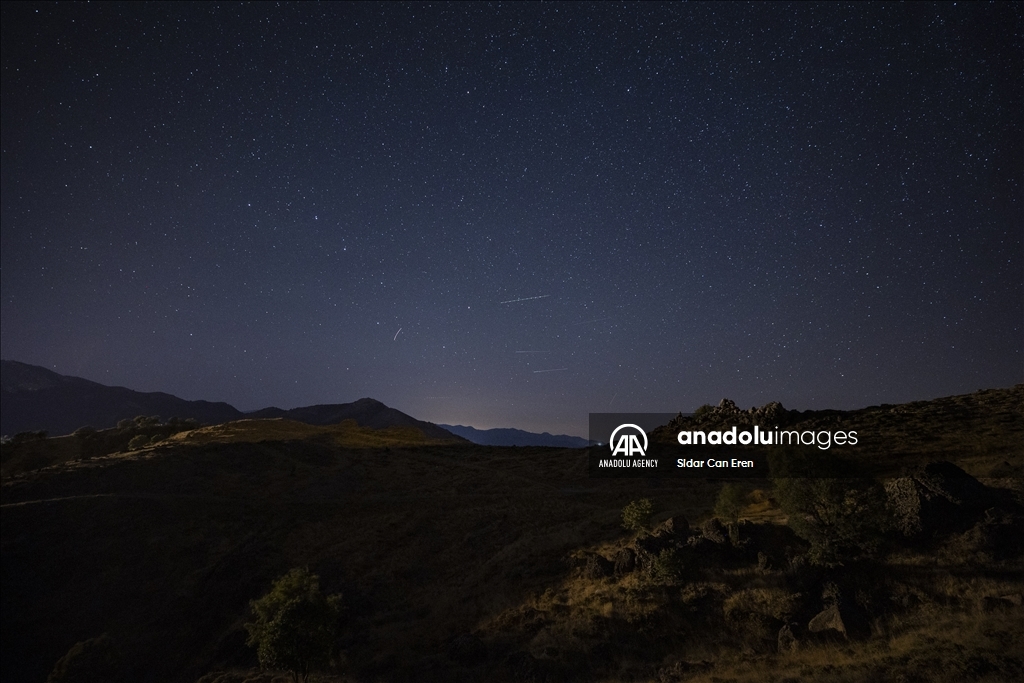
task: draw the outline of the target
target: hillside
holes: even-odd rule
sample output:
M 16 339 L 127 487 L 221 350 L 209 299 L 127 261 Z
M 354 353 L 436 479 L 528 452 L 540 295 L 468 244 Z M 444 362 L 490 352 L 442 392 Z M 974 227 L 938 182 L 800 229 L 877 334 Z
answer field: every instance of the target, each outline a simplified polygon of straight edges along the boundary
M 112 387 L 76 377 L 61 375 L 44 368 L 14 361 L 0 361 L 0 386 L 2 393 L 0 404 L 0 434 L 9 435 L 30 431 L 45 431 L 52 435 L 69 434 L 80 427 L 89 426 L 99 429 L 114 427 L 121 419 L 131 419 L 139 415 L 154 415 L 194 419 L 202 423 L 219 423 L 243 418 L 243 414 L 227 403 L 185 400 L 162 392 L 138 392 L 122 387 Z
M 589 445 L 588 439 L 567 435 L 555 435 L 545 432 L 539 434 L 511 428 L 496 428 L 484 430 L 480 430 L 470 426 L 442 424 L 438 426 L 471 442 L 479 445 L 496 446 L 534 446 L 564 448 L 583 448 Z
M 317 426 L 332 425 L 349 419 L 367 428 L 411 427 L 419 430 L 429 439 L 451 440 L 459 438 L 431 423 L 418 420 L 371 398 L 364 398 L 351 403 L 308 406 L 287 410 L 271 407 L 245 414 L 224 402 L 189 401 L 161 392 L 138 392 L 122 387 L 111 387 L 77 377 L 61 375 L 42 367 L 6 360 L 0 362 L 0 381 L 3 399 L 0 403 L 0 433 L 9 436 L 26 432 L 44 431 L 51 435 L 67 435 L 82 427 L 104 430 L 112 428 L 120 422 L 142 416 L 156 416 L 166 419 L 193 420 L 201 424 L 217 424 L 244 419 L 280 418 Z
M 346 611 L 337 681 L 770 681 L 1008 681 L 1023 676 L 1024 573 L 1020 478 L 1024 449 L 1014 438 L 1024 426 L 1023 387 L 829 416 L 852 421 L 894 416 L 890 434 L 911 423 L 913 428 L 898 450 L 908 473 L 879 487 L 864 481 L 808 483 L 855 507 L 833 519 L 844 533 L 839 564 L 814 563 L 824 538 L 777 523 L 787 518 L 771 481 L 743 481 L 735 529 L 712 516 L 723 482 L 712 480 L 589 479 L 584 449 L 503 448 L 433 442 L 412 427 L 375 430 L 349 423 L 323 428 L 286 420 L 245 420 L 203 429 L 150 424 L 135 426 L 146 445 L 110 453 L 45 460 L 46 448 L 90 435 L 4 444 L 4 461 L 23 464 L 2 482 L 1 679 L 40 682 L 73 644 L 106 634 L 119 650 L 123 680 L 238 683 L 257 680 L 255 653 L 244 642 L 248 605 L 291 567 L 310 567 L 326 592 L 342 594 Z M 622 529 L 623 507 L 644 497 L 653 503 L 652 534 Z M 878 494 L 893 523 L 875 530 L 860 503 Z M 21 455 L 28 446 L 43 454 L 35 467 Z
M 373 399 L 364 398 L 351 403 L 318 405 L 287 410 L 275 408 L 267 408 L 247 414 L 246 417 L 255 419 L 264 418 L 282 418 L 313 425 L 330 425 L 339 423 L 345 420 L 353 420 L 362 426 L 374 429 L 383 429 L 391 427 L 414 427 L 420 430 L 429 438 L 452 440 L 453 434 L 434 424 L 418 420 Z

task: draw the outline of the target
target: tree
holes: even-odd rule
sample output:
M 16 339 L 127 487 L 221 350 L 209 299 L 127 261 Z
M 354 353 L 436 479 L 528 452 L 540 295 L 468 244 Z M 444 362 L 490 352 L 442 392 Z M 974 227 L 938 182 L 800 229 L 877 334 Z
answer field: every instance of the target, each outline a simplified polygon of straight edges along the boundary
M 734 544 L 739 541 L 739 533 L 738 526 L 740 513 L 744 509 L 746 496 L 741 486 L 733 483 L 725 483 L 721 489 L 715 504 L 715 515 L 728 522 L 730 537 Z
M 832 567 L 842 565 L 847 560 L 870 554 L 878 548 L 884 523 L 884 494 L 878 482 L 857 475 L 855 466 L 832 457 L 816 462 L 809 456 L 790 450 L 778 450 L 769 455 L 769 463 L 777 500 L 789 519 L 788 525 L 801 537 L 810 543 L 809 559 L 815 564 Z
M 653 512 L 653 505 L 650 499 L 644 498 L 629 503 L 622 509 L 622 526 L 627 529 L 639 533 L 646 532 L 649 528 L 649 523 L 650 517 Z
M 318 576 L 303 568 L 295 568 L 277 580 L 268 594 L 250 603 L 255 620 L 244 625 L 249 634 L 247 644 L 256 648 L 261 667 L 265 669 L 281 669 L 289 671 L 295 683 L 306 681 L 311 671 L 327 667 L 336 654 L 341 625 L 341 595 L 324 596 L 320 590 Z
M 720 491 L 715 506 L 715 515 L 733 525 L 738 523 L 740 514 L 745 505 L 746 497 L 741 486 L 731 483 L 725 483 Z

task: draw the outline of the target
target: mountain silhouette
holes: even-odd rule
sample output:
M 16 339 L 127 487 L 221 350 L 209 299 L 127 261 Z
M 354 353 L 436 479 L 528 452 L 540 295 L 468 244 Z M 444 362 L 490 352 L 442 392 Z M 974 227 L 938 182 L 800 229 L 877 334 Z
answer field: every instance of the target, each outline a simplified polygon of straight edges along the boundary
M 363 398 L 351 403 L 341 404 L 324 404 L 285 410 L 273 407 L 263 409 L 244 415 L 248 418 L 285 418 L 313 425 L 327 425 L 336 424 L 347 419 L 355 420 L 360 426 L 378 429 L 396 426 L 413 426 L 419 428 L 428 438 L 451 439 L 454 434 L 437 425 L 416 419 L 371 398 Z
M 429 438 L 452 439 L 454 435 L 431 423 L 418 420 L 371 398 L 364 398 L 352 403 L 309 406 L 288 410 L 272 407 L 245 414 L 225 402 L 190 401 L 162 392 L 140 392 L 122 387 L 112 387 L 81 378 L 62 375 L 45 368 L 15 361 L 3 360 L 0 364 L 0 387 L 3 391 L 0 406 L 0 434 L 9 435 L 30 431 L 44 431 L 51 435 L 68 434 L 83 426 L 105 429 L 116 426 L 119 421 L 142 415 L 157 415 L 165 419 L 172 417 L 191 418 L 205 424 L 219 424 L 240 419 L 269 418 L 285 418 L 313 425 L 332 425 L 347 419 L 355 420 L 360 426 L 379 429 L 395 426 L 412 426 L 418 428 Z
M 0 387 L 2 394 L 0 405 L 0 433 L 7 435 L 28 431 L 45 431 L 52 435 L 67 434 L 85 425 L 101 429 L 113 427 L 119 421 L 141 415 L 158 415 L 164 418 L 174 417 L 195 419 L 202 423 L 214 424 L 245 418 L 244 414 L 225 402 L 190 401 L 162 392 L 140 392 L 122 387 L 112 387 L 78 377 L 61 375 L 46 368 L 3 359 L 0 363 Z
M 499 428 L 480 430 L 470 426 L 456 425 L 437 425 L 440 427 L 475 444 L 493 446 L 535 446 L 565 448 L 583 448 L 589 445 L 588 440 L 580 437 L 565 435 L 555 435 L 545 432 L 540 434 L 512 428 Z

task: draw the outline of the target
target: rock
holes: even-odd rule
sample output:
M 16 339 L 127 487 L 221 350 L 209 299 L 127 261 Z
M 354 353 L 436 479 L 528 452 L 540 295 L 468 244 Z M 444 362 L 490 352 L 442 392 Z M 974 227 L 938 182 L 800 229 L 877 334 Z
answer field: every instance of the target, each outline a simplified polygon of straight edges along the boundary
M 727 398 L 723 398 L 717 408 L 720 413 L 727 414 L 737 414 L 741 412 L 739 408 L 736 406 L 735 402 Z
M 636 539 L 632 545 L 635 555 L 636 566 L 642 571 L 649 572 L 653 569 L 654 563 L 657 558 L 664 550 L 677 548 L 678 544 L 673 536 L 664 535 L 650 535 Z
M 617 576 L 629 573 L 635 569 L 636 563 L 636 554 L 631 548 L 622 548 L 616 555 L 614 562 L 614 572 Z
M 726 543 L 728 531 L 725 526 L 716 518 L 711 518 L 703 523 L 700 527 L 701 532 L 704 538 L 717 544 Z
M 885 482 L 886 503 L 897 529 L 906 537 L 923 536 L 928 537 L 967 529 L 978 519 L 983 511 L 996 501 L 992 491 L 952 463 L 936 461 L 907 476 L 891 479 Z
M 712 662 L 702 661 L 698 662 L 678 661 L 671 665 L 663 667 L 658 671 L 658 675 L 656 679 L 657 683 L 680 683 L 683 681 L 690 680 L 694 674 L 706 672 L 713 670 L 714 666 Z
M 766 428 L 785 423 L 788 421 L 789 411 L 785 409 L 780 402 L 773 401 L 757 409 L 752 409 L 752 418 L 754 423 Z
M 824 610 L 809 621 L 808 628 L 811 632 L 818 633 L 827 630 L 833 630 L 837 631 L 846 637 L 847 633 L 845 625 L 841 617 L 838 606 L 833 605 Z
M 1018 607 L 1022 606 L 1024 603 L 1024 594 L 1017 593 L 1000 596 L 1000 599 Z
M 778 652 L 782 654 L 790 652 L 795 652 L 799 646 L 799 642 L 791 629 L 791 625 L 787 624 L 780 629 L 777 639 L 778 647 Z
M 594 580 L 610 576 L 612 575 L 615 567 L 613 563 L 602 556 L 596 554 L 588 556 L 582 572 L 585 578 Z
M 685 517 L 680 515 L 676 515 L 666 519 L 656 526 L 652 532 L 653 536 L 685 536 L 689 530 L 689 524 Z

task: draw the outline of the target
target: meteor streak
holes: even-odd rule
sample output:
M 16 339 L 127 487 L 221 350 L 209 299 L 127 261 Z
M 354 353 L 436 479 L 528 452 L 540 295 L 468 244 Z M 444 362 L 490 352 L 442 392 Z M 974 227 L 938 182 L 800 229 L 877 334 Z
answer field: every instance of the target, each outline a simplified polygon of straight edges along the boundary
M 537 370 L 533 371 L 534 374 L 551 372 L 564 371 L 568 369 L 569 368 L 564 367 L 563 368 L 549 369 L 541 370 Z
M 549 297 L 551 295 L 542 295 L 538 296 L 521 298 L 499 302 L 501 304 L 515 303 L 518 302 L 527 301 L 545 298 Z
M 393 339 L 393 341 L 397 340 L 398 333 L 399 334 L 402 330 L 404 328 L 400 327 L 398 331 L 396 333 Z

